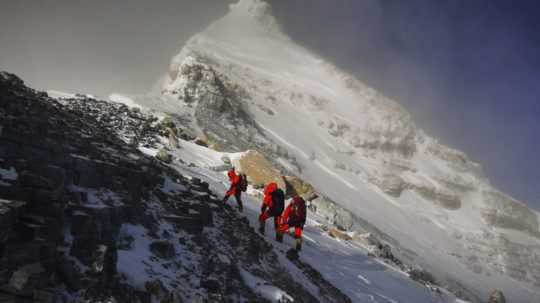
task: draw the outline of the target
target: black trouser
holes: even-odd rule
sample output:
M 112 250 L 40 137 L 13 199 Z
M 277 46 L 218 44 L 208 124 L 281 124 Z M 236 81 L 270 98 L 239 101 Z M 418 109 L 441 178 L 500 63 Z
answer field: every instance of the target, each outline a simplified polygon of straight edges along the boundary
M 241 191 L 237 189 L 234 195 L 236 201 L 239 206 L 242 207 L 241 195 Z M 227 202 L 230 196 L 230 195 L 225 195 L 224 199 L 223 197 L 223 202 Z

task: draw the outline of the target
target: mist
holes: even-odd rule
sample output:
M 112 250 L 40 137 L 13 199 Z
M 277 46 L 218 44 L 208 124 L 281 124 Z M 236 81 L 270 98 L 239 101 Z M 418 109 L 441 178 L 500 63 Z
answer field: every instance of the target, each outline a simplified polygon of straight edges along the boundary
M 480 163 L 486 175 L 496 187 L 536 209 L 540 209 L 540 164 L 538 160 L 540 121 L 540 23 L 538 3 L 531 1 L 518 2 L 483 0 L 435 1 L 423 0 L 403 1 L 381 0 L 339 0 L 333 1 L 313 0 L 308 7 L 303 0 L 273 0 L 273 7 L 279 20 L 294 39 L 400 103 L 411 113 L 417 125 L 442 142 L 467 153 L 472 160 Z
M 374 0 L 271 0 L 275 15 L 285 30 L 293 39 L 402 104 L 412 115 L 417 125 L 444 143 L 467 153 L 472 160 L 480 162 L 494 186 L 540 210 L 540 164 L 538 160 L 540 120 L 540 58 L 540 33 L 538 4 L 531 1 L 468 0 L 446 1 L 416 0 L 406 1 Z M 23 1 L 3 1 L 0 6 L 0 69 L 18 74 L 32 87 L 94 94 L 105 97 L 114 92 L 136 94 L 146 93 L 166 71 L 170 60 L 190 37 L 224 14 L 231 0 L 167 0 L 156 2 L 142 0 L 116 1 L 55 0 L 51 1 L 27 0 Z
M 90 93 L 105 97 L 114 92 L 137 94 L 147 92 L 166 71 L 171 57 L 176 54 L 190 37 L 205 28 L 209 23 L 225 14 L 231 1 L 221 0 L 165 0 L 157 2 L 142 0 L 119 1 L 99 0 L 53 0 L 49 1 L 33 0 L 1 1 L 0 6 L 0 69 L 15 73 L 21 77 L 31 86 L 41 89 L 52 89 L 65 91 Z

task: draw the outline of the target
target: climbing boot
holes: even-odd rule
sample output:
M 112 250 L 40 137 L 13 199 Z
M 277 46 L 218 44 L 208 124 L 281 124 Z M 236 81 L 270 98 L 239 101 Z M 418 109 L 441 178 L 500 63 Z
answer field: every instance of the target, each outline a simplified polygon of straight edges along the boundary
M 302 238 L 296 238 L 296 251 L 299 252 L 301 251 L 302 247 Z

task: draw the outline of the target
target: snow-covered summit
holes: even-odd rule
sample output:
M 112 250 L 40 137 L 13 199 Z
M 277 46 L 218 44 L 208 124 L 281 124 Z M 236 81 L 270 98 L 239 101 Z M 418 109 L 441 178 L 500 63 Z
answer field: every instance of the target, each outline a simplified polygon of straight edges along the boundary
M 269 27 L 280 27 L 272 14 L 270 5 L 264 1 L 260 0 L 240 0 L 238 3 L 230 5 L 231 14 L 237 15 L 248 16 Z
M 486 297 L 490 289 L 499 288 L 514 302 L 530 302 L 531 298 L 540 297 L 540 239 L 539 214 L 491 186 L 478 165 L 460 151 L 445 146 L 418 129 L 408 112 L 397 103 L 295 43 L 281 29 L 272 15 L 268 4 L 260 0 L 242 0 L 232 6 L 229 13 L 189 40 L 179 54 L 173 58 L 162 85 L 162 93 L 168 103 L 182 113 L 187 109 L 193 112 L 197 124 L 207 137 L 233 150 L 259 149 L 283 167 L 310 183 L 327 197 L 350 211 L 360 221 L 369 223 L 402 248 L 403 257 L 432 271 L 441 282 L 471 298 Z

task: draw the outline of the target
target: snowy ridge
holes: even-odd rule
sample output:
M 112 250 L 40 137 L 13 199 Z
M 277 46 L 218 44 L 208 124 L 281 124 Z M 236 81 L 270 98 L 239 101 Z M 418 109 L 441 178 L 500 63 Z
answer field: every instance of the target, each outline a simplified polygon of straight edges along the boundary
M 387 264 L 383 260 L 367 256 L 370 247 L 333 238 L 322 228 L 324 219 L 311 212 L 304 232 L 304 247 L 301 254 L 301 260 L 309 264 L 350 298 L 352 302 L 370 302 L 393 303 L 397 302 L 412 303 L 427 303 L 431 302 L 448 303 L 457 302 L 455 296 L 442 289 L 437 292 L 409 279 L 408 275 L 395 266 Z M 171 152 L 175 160 L 171 166 L 186 176 L 192 176 L 208 182 L 212 191 L 224 194 L 228 187 L 228 181 L 225 171 L 217 171 L 213 168 L 223 165 L 223 158 L 235 159 L 241 157 L 243 153 L 225 153 L 212 150 L 187 141 L 180 141 L 180 148 Z M 293 246 L 294 240 L 290 237 L 285 237 L 284 242 L 280 244 L 273 240 L 273 231 L 270 227 L 266 236 L 268 242 L 272 242 L 273 250 L 279 255 L 279 262 L 286 267 L 290 274 L 316 297 L 320 296 L 320 290 L 300 268 L 286 258 L 286 250 Z M 289 303 L 290 295 L 271 283 L 256 276 L 254 272 L 249 272 L 244 269 L 240 269 L 240 274 L 249 287 L 271 302 L 279 302 L 279 298 Z M 246 217 L 254 228 L 258 225 L 258 219 L 261 191 L 249 187 L 247 195 L 243 195 L 244 211 L 241 215 Z M 147 149 L 140 149 L 146 153 L 154 154 L 157 150 Z M 235 205 L 235 201 L 229 201 L 229 205 Z
M 168 74 L 164 78 L 161 97 L 169 112 L 181 115 L 211 104 L 217 108 L 224 104 L 247 112 L 246 123 L 236 118 L 234 127 L 221 121 L 206 121 L 200 117 L 194 120 L 202 132 L 220 138 L 215 129 L 208 131 L 208 124 L 219 125 L 241 139 L 254 121 L 258 130 L 258 144 L 266 148 L 265 152 L 278 150 L 269 156 L 315 187 L 320 192 L 350 211 L 357 217 L 370 223 L 410 253 L 402 257 L 433 272 L 437 279 L 453 290 L 473 299 L 485 298 L 492 289 L 499 288 L 514 302 L 529 302 L 540 295 L 540 237 L 538 213 L 492 187 L 478 164 L 473 162 L 462 152 L 446 147 L 417 128 L 408 113 L 398 104 L 296 44 L 282 32 L 271 15 L 269 5 L 259 0 L 243 0 L 231 7 L 230 13 L 190 39 L 180 53 L 172 59 Z M 235 146 L 235 150 L 245 150 L 253 146 Z

